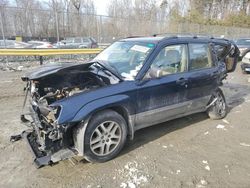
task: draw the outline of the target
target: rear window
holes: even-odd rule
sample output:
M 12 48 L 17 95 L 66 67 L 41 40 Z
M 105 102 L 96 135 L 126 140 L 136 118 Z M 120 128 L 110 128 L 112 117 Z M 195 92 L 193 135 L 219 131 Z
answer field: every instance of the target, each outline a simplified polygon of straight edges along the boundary
M 89 39 L 88 38 L 84 38 L 83 37 L 82 42 L 89 42 Z
M 75 38 L 74 41 L 76 43 L 81 43 L 82 42 L 81 38 Z

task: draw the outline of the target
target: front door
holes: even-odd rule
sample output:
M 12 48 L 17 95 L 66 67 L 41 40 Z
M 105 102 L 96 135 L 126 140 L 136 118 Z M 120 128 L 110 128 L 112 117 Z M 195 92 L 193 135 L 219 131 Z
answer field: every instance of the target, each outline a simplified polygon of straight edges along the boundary
M 162 49 L 154 60 L 144 78 L 141 82 L 142 84 L 139 86 L 137 94 L 137 111 L 135 121 L 136 119 L 136 129 L 138 129 L 166 121 L 167 120 L 172 119 L 177 116 L 180 117 L 186 112 L 188 104 L 187 99 L 188 78 L 187 65 L 188 60 L 187 45 L 185 44 L 180 44 L 174 45 L 167 46 Z

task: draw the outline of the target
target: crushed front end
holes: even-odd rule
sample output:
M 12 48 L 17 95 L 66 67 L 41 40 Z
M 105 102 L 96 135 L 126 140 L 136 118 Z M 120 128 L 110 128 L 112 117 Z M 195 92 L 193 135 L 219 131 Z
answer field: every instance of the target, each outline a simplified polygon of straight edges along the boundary
M 33 154 L 34 158 L 34 163 L 39 167 L 52 164 L 57 162 L 71 157 L 77 154 L 76 150 L 74 150 L 72 140 L 68 139 L 67 134 L 70 134 L 70 125 L 58 125 L 56 120 L 58 115 L 60 111 L 60 107 L 54 108 L 48 106 L 43 104 L 38 104 L 34 99 L 34 95 L 32 98 L 31 88 L 32 82 L 30 81 L 26 88 L 27 98 L 29 97 L 29 104 L 30 102 L 28 113 L 26 113 L 21 115 L 21 121 L 30 128 L 23 132 L 22 136 L 27 142 Z
M 56 65 L 48 67 L 43 67 L 37 71 L 33 71 L 30 75 L 22 77 L 22 80 L 27 84 L 25 88 L 26 94 L 23 106 L 23 111 L 20 120 L 30 128 L 21 135 L 28 141 L 35 158 L 35 162 L 38 167 L 51 164 L 61 160 L 69 158 L 77 154 L 77 151 L 74 147 L 73 130 L 79 122 L 72 122 L 70 121 L 81 108 L 88 99 L 84 94 L 110 84 L 115 84 L 119 82 L 119 79 L 109 73 L 101 70 L 104 68 L 94 62 L 89 64 L 67 65 Z M 79 96 L 84 96 L 80 99 L 78 99 Z

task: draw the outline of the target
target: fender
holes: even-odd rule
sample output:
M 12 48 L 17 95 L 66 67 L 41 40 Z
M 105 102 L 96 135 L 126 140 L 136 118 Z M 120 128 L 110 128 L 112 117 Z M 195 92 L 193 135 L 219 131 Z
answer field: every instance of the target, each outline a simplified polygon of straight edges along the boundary
M 82 120 L 89 115 L 94 112 L 98 110 L 102 110 L 102 109 L 116 105 L 120 105 L 125 103 L 130 98 L 126 95 L 114 95 L 116 96 L 112 96 L 106 97 L 92 101 L 84 105 L 77 113 L 71 121 L 72 122 L 78 122 Z
M 131 100 L 130 102 L 129 96 L 125 95 L 114 95 L 116 96 L 111 96 L 102 98 L 88 103 L 82 107 L 71 121 L 72 123 L 75 122 L 79 122 L 88 118 L 93 114 L 98 111 L 109 108 L 117 107 L 121 107 L 126 113 L 128 117 L 128 129 L 129 133 L 133 138 L 134 128 L 134 121 L 135 107 L 132 105 L 134 104 Z M 128 106 L 133 106 L 132 108 Z
M 84 124 L 84 126 L 76 128 L 74 132 L 74 140 L 76 149 L 78 150 L 79 156 L 84 156 L 84 139 L 86 128 L 91 117 L 95 112 L 105 109 L 115 107 L 122 107 L 126 112 L 128 116 L 128 131 L 130 135 L 130 139 L 133 139 L 134 133 L 134 117 L 136 116 L 132 115 L 134 112 L 135 108 L 129 110 L 125 107 L 126 105 L 129 101 L 129 96 L 125 95 L 114 95 L 116 96 L 111 96 L 99 99 L 88 103 L 80 109 L 73 119 L 72 118 L 71 122 L 78 122 L 82 121 Z

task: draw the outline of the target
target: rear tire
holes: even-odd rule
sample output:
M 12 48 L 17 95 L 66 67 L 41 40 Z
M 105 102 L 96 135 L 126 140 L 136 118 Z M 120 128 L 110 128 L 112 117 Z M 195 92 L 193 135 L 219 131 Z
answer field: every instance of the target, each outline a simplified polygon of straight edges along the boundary
M 85 132 L 84 143 L 84 153 L 85 159 L 91 162 L 105 162 L 112 159 L 116 157 L 123 148 L 126 141 L 127 133 L 127 126 L 126 122 L 122 116 L 116 112 L 111 110 L 106 110 L 99 112 L 92 117 L 87 127 Z
M 217 89 L 212 96 L 210 102 L 212 102 L 216 97 L 217 99 L 217 101 L 210 107 L 209 108 L 207 111 L 207 113 L 210 119 L 216 120 L 224 118 L 227 114 L 227 107 L 225 98 L 223 93 L 221 89 Z

